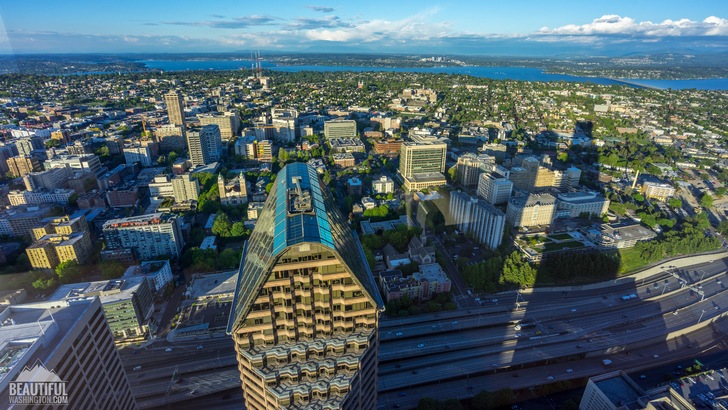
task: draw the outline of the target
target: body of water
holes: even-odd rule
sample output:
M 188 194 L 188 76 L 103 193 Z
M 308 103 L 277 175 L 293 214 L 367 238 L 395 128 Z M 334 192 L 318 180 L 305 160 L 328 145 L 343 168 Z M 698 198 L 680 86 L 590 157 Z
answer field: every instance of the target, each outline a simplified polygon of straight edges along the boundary
M 522 67 L 484 67 L 480 66 L 458 67 L 417 67 L 399 68 L 377 67 L 347 66 L 321 66 L 309 65 L 293 66 L 277 65 L 264 61 L 263 67 L 270 70 L 286 72 L 314 71 L 325 72 L 339 72 L 343 71 L 360 72 L 376 71 L 381 72 L 412 72 L 446 74 L 459 74 L 501 80 L 588 82 L 605 85 L 610 85 L 614 84 L 653 88 L 689 89 L 693 88 L 707 90 L 728 90 L 728 78 L 683 80 L 667 80 L 615 79 L 596 77 L 585 77 L 560 74 L 553 74 L 545 73 L 542 69 Z M 212 70 L 251 70 L 252 61 L 242 60 L 220 60 L 198 61 L 164 60 L 143 60 L 137 61 L 149 68 L 167 71 Z

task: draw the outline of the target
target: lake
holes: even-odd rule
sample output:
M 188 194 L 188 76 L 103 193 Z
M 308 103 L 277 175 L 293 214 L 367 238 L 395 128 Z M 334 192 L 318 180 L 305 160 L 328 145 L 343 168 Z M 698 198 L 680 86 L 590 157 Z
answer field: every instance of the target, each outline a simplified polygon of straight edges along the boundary
M 614 79 L 597 77 L 584 77 L 561 74 L 555 74 L 545 73 L 542 69 L 522 67 L 487 67 L 479 66 L 457 67 L 413 67 L 401 68 L 379 67 L 298 65 L 294 66 L 278 65 L 268 62 L 262 62 L 263 67 L 271 70 L 285 72 L 315 71 L 326 72 L 339 72 L 343 71 L 360 72 L 412 72 L 446 74 L 459 74 L 499 80 L 546 81 L 587 82 L 605 85 L 617 84 L 655 88 L 718 90 L 728 90 L 728 78 L 679 80 Z M 193 60 L 189 61 L 175 60 L 139 60 L 145 67 L 167 71 L 212 70 L 251 70 L 252 61 L 247 60 L 217 60 L 201 61 Z

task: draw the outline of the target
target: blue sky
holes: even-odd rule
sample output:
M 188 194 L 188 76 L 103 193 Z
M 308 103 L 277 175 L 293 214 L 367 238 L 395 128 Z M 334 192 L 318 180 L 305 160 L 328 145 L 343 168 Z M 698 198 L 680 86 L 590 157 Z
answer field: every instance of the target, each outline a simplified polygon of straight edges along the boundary
M 181 1 L 128 0 L 119 2 L 103 2 L 74 0 L 52 1 L 16 1 L 0 3 L 0 53 L 127 52 L 225 52 L 257 50 L 282 51 L 455 53 L 474 54 L 519 55 L 561 53 L 626 53 L 644 51 L 686 51 L 707 52 L 728 49 L 728 3 L 724 0 L 686 0 L 534 1 L 393 1 L 372 0 L 361 2 L 231 1 L 227 0 Z

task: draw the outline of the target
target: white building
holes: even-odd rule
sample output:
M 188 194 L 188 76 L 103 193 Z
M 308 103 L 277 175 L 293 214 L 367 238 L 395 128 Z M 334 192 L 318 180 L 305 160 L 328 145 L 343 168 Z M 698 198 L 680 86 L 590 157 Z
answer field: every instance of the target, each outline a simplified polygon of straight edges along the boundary
M 222 156 L 222 142 L 220 130 L 217 125 L 213 124 L 204 126 L 200 131 L 191 131 L 187 132 L 187 139 L 190 158 L 194 166 L 202 165 L 206 165 L 220 160 Z
M 478 196 L 484 199 L 491 204 L 500 204 L 508 202 L 512 192 L 513 187 L 513 183 L 505 177 L 495 172 L 485 172 L 480 175 L 478 186 Z
M 163 174 L 155 176 L 153 182 L 148 183 L 150 197 L 170 197 L 174 196 L 174 192 L 172 182 L 167 174 Z
M 491 249 L 495 249 L 501 244 L 505 227 L 506 216 L 502 212 L 489 203 L 475 197 L 471 197 L 463 192 L 452 192 L 450 196 L 450 214 L 458 228 L 463 232 L 472 234 L 478 242 Z
M 174 177 L 171 182 L 175 201 L 179 203 L 187 201 L 197 200 L 200 192 L 199 182 L 197 178 L 190 178 L 190 174 L 182 174 Z
M 56 203 L 64 205 L 68 204 L 70 197 L 76 193 L 73 189 L 64 189 L 61 188 L 50 191 L 46 190 L 32 191 L 11 191 L 7 197 L 12 206 L 31 204 L 29 205 L 50 204 Z
M 386 176 L 381 176 L 377 179 L 372 181 L 372 190 L 374 194 L 388 194 L 394 192 L 394 181 L 390 177 Z
M 579 192 L 573 192 L 558 194 L 557 199 L 557 206 L 556 217 L 563 218 L 576 218 L 583 214 L 587 214 L 596 216 L 600 216 L 607 213 L 610 201 L 599 193 L 591 191 L 583 191 Z
M 126 164 L 130 165 L 135 163 L 139 163 L 143 167 L 150 167 L 153 165 L 152 158 L 152 154 L 149 146 L 130 146 L 124 148 L 124 155 Z
M 271 124 L 274 130 L 275 140 L 283 142 L 292 142 L 296 141 L 296 130 L 298 126 L 298 111 L 291 109 L 277 109 L 275 108 L 271 110 Z

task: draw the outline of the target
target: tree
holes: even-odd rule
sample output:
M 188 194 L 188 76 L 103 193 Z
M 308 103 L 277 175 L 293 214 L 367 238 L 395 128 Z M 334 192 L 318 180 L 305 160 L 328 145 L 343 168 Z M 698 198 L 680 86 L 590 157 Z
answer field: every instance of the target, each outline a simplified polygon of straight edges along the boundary
M 101 275 L 103 279 L 115 279 L 120 277 L 124 274 L 125 270 L 124 266 L 120 262 L 116 261 L 103 261 L 98 265 Z
M 565 163 L 569 160 L 569 156 L 568 152 L 559 152 L 557 155 L 557 160 L 563 163 Z
M 682 202 L 680 199 L 676 198 L 672 197 L 674 198 L 670 198 L 667 203 L 669 207 L 674 208 L 672 209 L 677 209 L 682 207 Z
M 235 238 L 242 237 L 249 234 L 249 231 L 245 226 L 243 222 L 238 221 L 238 222 L 233 223 L 231 228 L 230 231 L 230 236 Z
M 232 224 L 228 216 L 223 212 L 218 213 L 213 225 L 212 229 L 212 233 L 224 238 L 232 236 L 231 235 Z
M 80 267 L 78 262 L 71 260 L 60 263 L 56 268 L 55 271 L 59 278 L 60 282 L 65 284 L 78 282 L 82 279 L 83 275 Z
M 702 196 L 701 201 L 701 206 L 705 208 L 711 208 L 713 205 L 713 197 L 711 196 L 712 195 L 706 194 Z

